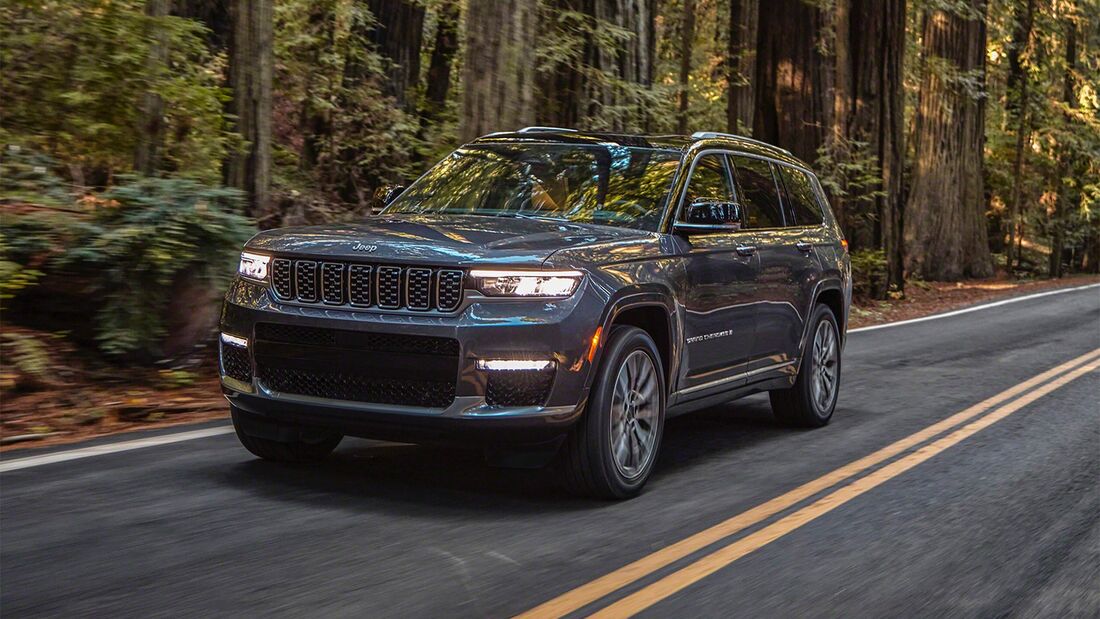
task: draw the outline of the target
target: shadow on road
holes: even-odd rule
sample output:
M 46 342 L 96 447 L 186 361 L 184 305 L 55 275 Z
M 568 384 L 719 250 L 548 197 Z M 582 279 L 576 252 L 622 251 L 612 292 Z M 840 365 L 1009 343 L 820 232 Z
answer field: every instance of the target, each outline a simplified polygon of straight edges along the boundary
M 505 513 L 587 510 L 608 507 L 615 503 L 578 499 L 565 493 L 551 469 L 532 470 L 497 468 L 486 465 L 481 452 L 350 439 L 345 440 L 329 462 L 317 465 L 286 465 L 251 459 L 242 451 L 241 462 L 228 468 L 211 468 L 200 472 L 222 483 L 275 500 L 291 501 L 351 510 L 393 514 L 405 517 L 415 515 L 417 504 L 436 515 L 441 510 L 454 510 L 457 515 L 495 517 Z M 767 400 L 754 397 L 668 420 L 660 458 L 651 484 L 669 483 L 711 457 L 781 437 L 789 432 L 773 421 Z

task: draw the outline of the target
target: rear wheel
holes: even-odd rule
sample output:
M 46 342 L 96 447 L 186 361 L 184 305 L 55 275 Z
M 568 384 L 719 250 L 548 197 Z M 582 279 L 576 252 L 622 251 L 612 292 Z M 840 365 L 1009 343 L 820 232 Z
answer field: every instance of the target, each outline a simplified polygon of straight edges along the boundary
M 818 305 L 810 318 L 813 326 L 803 354 L 799 374 L 792 388 L 772 391 L 770 395 L 773 413 L 781 421 L 789 425 L 804 427 L 820 427 L 828 424 L 835 409 L 839 389 L 841 365 L 839 332 L 836 319 L 831 310 L 826 305 Z
M 326 459 L 342 440 L 342 435 L 321 430 L 309 429 L 266 421 L 255 420 L 231 405 L 231 414 L 235 431 L 241 443 L 249 452 L 263 459 L 284 462 L 314 462 Z
M 566 440 L 560 455 L 563 478 L 568 488 L 575 493 L 605 499 L 623 499 L 633 497 L 640 492 L 651 472 L 657 455 L 663 430 L 666 398 L 664 375 L 658 351 L 651 337 L 643 330 L 629 326 L 617 326 L 612 329 L 602 363 L 598 370 L 585 415 Z

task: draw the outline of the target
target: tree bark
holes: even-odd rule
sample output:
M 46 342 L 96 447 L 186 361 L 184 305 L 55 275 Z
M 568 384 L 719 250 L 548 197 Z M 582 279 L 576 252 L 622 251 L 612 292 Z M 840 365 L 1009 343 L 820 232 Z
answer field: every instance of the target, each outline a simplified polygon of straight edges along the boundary
M 445 108 L 450 87 L 453 59 L 458 49 L 458 29 L 460 14 L 460 0 L 442 0 L 439 9 L 438 22 L 426 77 L 424 104 L 421 111 L 422 126 L 434 122 Z
M 460 132 L 462 139 L 471 140 L 490 131 L 515 129 L 532 123 L 534 118 L 534 81 L 535 59 L 531 46 L 535 38 L 535 21 L 537 0 L 468 0 L 466 25 L 466 46 L 463 70 L 464 85 L 462 118 Z
M 694 0 L 683 0 L 683 9 L 681 27 L 679 82 L 678 133 L 686 134 L 688 130 L 688 115 L 690 104 L 689 96 L 690 74 L 693 62 L 693 51 L 695 23 L 695 11 Z
M 837 77 L 837 83 L 847 85 L 846 99 L 837 108 L 848 116 L 842 124 L 849 140 L 866 143 L 881 175 L 881 183 L 878 188 L 883 195 L 875 198 L 872 208 L 877 217 L 871 237 L 860 240 L 876 247 L 882 247 L 886 256 L 888 269 L 887 289 L 902 290 L 904 285 L 902 254 L 902 178 L 904 163 L 904 108 L 903 65 L 905 52 L 906 0 L 851 0 L 849 14 L 850 22 L 847 28 L 846 65 L 851 71 L 849 78 Z
M 1052 237 L 1049 265 L 1049 276 L 1053 278 L 1062 278 L 1062 260 L 1065 247 L 1065 228 L 1064 215 L 1070 209 L 1066 207 L 1074 202 L 1071 189 L 1064 180 L 1072 168 L 1071 154 L 1066 149 L 1059 156 L 1057 184 L 1058 188 L 1057 197 L 1051 219 Z M 1077 28 L 1074 20 L 1068 18 L 1065 24 L 1066 32 L 1065 55 L 1065 67 L 1063 81 L 1063 102 L 1070 108 L 1077 108 L 1076 85 L 1077 53 Z
M 409 110 L 415 102 L 412 90 L 419 80 L 420 59 L 425 11 L 423 4 L 414 0 L 369 0 L 369 8 L 378 23 L 371 29 L 370 38 L 386 61 L 387 78 L 384 94 L 394 97 L 398 105 Z
M 760 12 L 759 0 L 730 0 L 730 12 L 729 39 L 727 57 L 728 70 L 727 103 L 727 131 L 737 134 L 751 132 L 754 113 L 754 84 L 756 57 L 757 32 Z
M 134 170 L 144 176 L 152 176 L 159 167 L 160 151 L 164 130 L 164 104 L 162 98 L 154 92 L 147 92 L 142 95 L 139 113 L 138 140 L 134 160 Z M 155 22 L 150 24 L 149 34 L 152 41 L 146 67 L 153 73 L 165 68 L 168 61 L 168 49 L 166 35 L 162 27 Z M 171 0 L 146 0 L 146 16 L 154 20 L 168 16 Z
M 1013 167 L 1013 183 L 1007 223 L 1008 241 L 1006 248 L 1006 268 L 1009 274 L 1013 273 L 1016 256 L 1015 249 L 1017 230 L 1017 222 L 1021 208 L 1022 190 L 1023 162 L 1026 152 L 1025 148 L 1030 136 L 1028 101 L 1029 79 L 1022 63 L 1022 54 L 1030 44 L 1035 6 L 1035 0 L 1027 0 L 1023 15 L 1016 15 L 1016 27 L 1013 32 L 1013 40 L 1008 55 L 1009 72 L 1008 79 L 1008 97 L 1006 103 L 1006 115 L 1016 119 L 1016 137 Z
M 917 109 L 911 192 L 905 213 L 904 232 L 907 271 L 912 275 L 930 280 L 956 280 L 963 277 L 986 277 L 992 275 L 992 263 L 987 240 L 983 175 L 985 55 L 986 47 L 986 0 L 968 0 L 965 14 L 932 8 L 924 16 L 923 27 L 921 83 Z M 984 92 L 972 92 L 974 84 Z
M 833 122 L 831 93 L 833 72 L 832 62 L 821 40 L 832 17 L 804 0 L 775 0 L 759 11 L 756 65 L 755 70 L 755 95 L 753 129 L 754 137 L 785 148 L 804 161 L 814 161 Z
M 228 159 L 226 167 L 226 184 L 244 190 L 248 197 L 249 213 L 263 212 L 268 207 L 271 176 L 271 134 L 273 47 L 273 0 L 237 0 L 231 4 L 232 30 L 229 48 L 229 82 L 232 93 L 231 109 L 236 118 L 236 130 L 247 143 L 246 148 Z

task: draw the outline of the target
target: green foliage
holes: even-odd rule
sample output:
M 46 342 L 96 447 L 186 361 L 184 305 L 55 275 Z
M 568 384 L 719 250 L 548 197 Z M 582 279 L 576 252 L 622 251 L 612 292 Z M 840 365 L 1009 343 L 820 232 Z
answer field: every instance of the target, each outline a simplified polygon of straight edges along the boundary
M 192 180 L 120 177 L 122 183 L 83 203 L 91 210 L 79 218 L 68 212 L 47 209 L 8 219 L 5 224 L 9 261 L 22 265 L 37 263 L 45 276 L 82 284 L 69 291 L 94 314 L 95 337 L 102 351 L 111 355 L 134 353 L 155 354 L 164 332 L 164 316 L 178 286 L 193 276 L 215 291 L 224 288 L 232 277 L 239 249 L 255 231 L 253 225 L 239 213 L 241 196 L 237 190 L 207 187 Z M 5 288 L 14 285 L 5 277 Z
M 860 250 L 850 253 L 853 284 L 853 295 L 858 298 L 866 299 L 873 298 L 884 298 L 888 279 L 888 265 L 885 253 L 881 250 Z
M 164 102 L 164 169 L 210 182 L 219 178 L 221 161 L 234 139 L 225 129 L 224 104 L 227 92 L 220 85 L 225 56 L 213 54 L 205 47 L 202 24 L 175 16 L 147 17 L 144 0 L 14 0 L 0 4 L 0 37 L 5 42 L 0 48 L 0 92 L 4 93 L 4 111 L 0 123 L 8 138 L 35 146 L 70 164 L 79 185 L 85 180 L 103 182 L 116 173 L 130 170 L 138 138 L 139 100 L 146 92 L 161 96 Z M 155 46 L 165 46 L 167 62 L 159 61 Z
M 377 23 L 364 4 L 351 0 L 288 0 L 276 4 L 275 43 L 276 73 L 276 131 L 282 145 L 276 157 L 278 181 L 285 190 L 318 189 L 335 198 L 360 206 L 369 201 L 376 186 L 400 182 L 413 175 L 419 124 L 414 116 L 396 106 L 392 98 L 383 96 L 384 64 L 368 39 L 370 31 Z

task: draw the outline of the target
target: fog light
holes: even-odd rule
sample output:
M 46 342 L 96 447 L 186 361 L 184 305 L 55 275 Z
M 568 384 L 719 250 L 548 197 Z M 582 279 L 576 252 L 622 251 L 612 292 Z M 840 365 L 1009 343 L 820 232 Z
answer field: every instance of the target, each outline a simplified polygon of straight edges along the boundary
M 221 333 L 221 339 L 224 343 L 244 348 L 248 348 L 248 340 L 245 338 L 225 333 Z
M 555 363 L 551 360 L 516 360 L 494 359 L 479 359 L 476 366 L 479 370 L 502 371 L 536 371 L 548 369 Z

